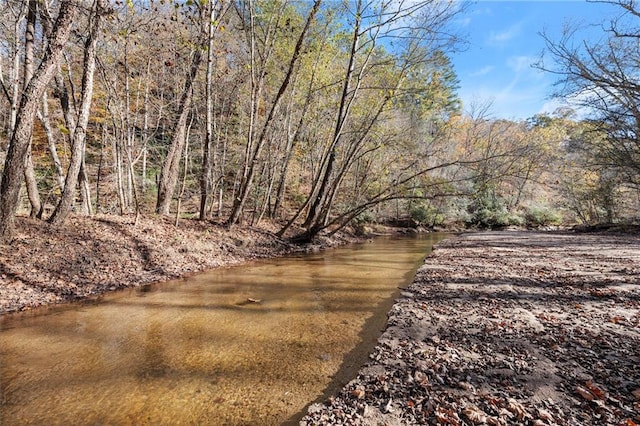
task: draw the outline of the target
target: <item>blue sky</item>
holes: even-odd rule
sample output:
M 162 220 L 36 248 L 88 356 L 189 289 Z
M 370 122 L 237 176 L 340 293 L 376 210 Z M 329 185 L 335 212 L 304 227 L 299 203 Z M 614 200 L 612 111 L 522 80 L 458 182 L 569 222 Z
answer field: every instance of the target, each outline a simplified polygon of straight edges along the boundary
M 559 105 L 549 99 L 556 76 L 533 69 L 532 64 L 538 61 L 544 49 L 544 42 L 539 34 L 542 30 L 557 40 L 565 23 L 585 25 L 606 23 L 619 14 L 621 9 L 610 5 L 575 0 L 571 1 L 479 1 L 471 6 L 469 10 L 457 18 L 455 24 L 459 32 L 466 36 L 468 43 L 464 51 L 453 54 L 452 60 L 460 82 L 459 94 L 464 104 L 465 111 L 469 112 L 473 104 L 481 105 L 491 101 L 490 113 L 493 117 L 519 120 L 528 118 L 538 113 L 551 112 Z M 584 37 L 600 37 L 604 34 L 601 26 L 593 25 L 583 31 Z

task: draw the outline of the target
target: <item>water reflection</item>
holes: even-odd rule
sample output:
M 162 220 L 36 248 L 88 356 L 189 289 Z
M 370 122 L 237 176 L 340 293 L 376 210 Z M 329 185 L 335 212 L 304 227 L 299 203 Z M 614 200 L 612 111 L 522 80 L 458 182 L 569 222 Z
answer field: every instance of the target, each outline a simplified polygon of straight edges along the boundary
M 0 425 L 47 424 L 276 424 L 294 420 L 308 402 L 321 398 L 348 380 L 365 360 L 385 322 L 397 287 L 406 285 L 432 244 L 444 236 L 431 235 L 413 239 L 381 239 L 370 243 L 304 256 L 296 256 L 212 271 L 186 280 L 144 287 L 105 297 L 98 303 L 57 308 L 45 313 L 2 317 L 0 339 Z

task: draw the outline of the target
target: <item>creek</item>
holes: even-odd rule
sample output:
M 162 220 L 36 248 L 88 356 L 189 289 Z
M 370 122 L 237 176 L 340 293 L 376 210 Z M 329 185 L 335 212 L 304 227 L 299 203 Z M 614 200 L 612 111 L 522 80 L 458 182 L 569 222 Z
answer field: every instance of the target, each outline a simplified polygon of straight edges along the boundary
M 145 286 L 105 295 L 95 300 L 0 317 L 0 425 L 78 425 L 82 424 L 141 425 L 203 424 L 218 425 L 261 425 L 296 424 L 308 404 L 326 399 L 357 374 L 386 324 L 386 318 L 400 287 L 407 287 L 432 246 L 446 235 L 427 234 L 408 238 L 384 237 L 365 243 L 310 254 L 290 256 L 213 270 L 180 280 Z

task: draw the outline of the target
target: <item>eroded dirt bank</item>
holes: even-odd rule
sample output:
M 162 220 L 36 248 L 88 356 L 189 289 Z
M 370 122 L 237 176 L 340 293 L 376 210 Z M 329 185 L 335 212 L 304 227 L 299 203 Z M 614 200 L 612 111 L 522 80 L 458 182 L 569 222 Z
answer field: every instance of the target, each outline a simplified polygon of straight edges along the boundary
M 42 221 L 18 218 L 18 230 L 11 246 L 0 246 L 0 314 L 94 296 L 112 290 L 172 279 L 215 267 L 230 265 L 260 257 L 273 257 L 311 248 L 290 244 L 264 229 L 245 227 L 234 227 L 231 231 L 217 224 L 192 220 L 181 220 L 176 228 L 173 220 L 161 217 L 141 218 L 135 226 L 133 217 L 99 215 L 94 217 L 71 217 L 63 227 L 54 227 Z M 348 242 L 348 237 L 342 237 L 321 241 L 319 245 L 328 246 Z
M 521 232 L 497 232 L 464 235 L 441 242 L 391 311 L 387 328 L 371 356 L 371 360 L 341 392 L 323 404 L 313 404 L 301 424 L 405 425 L 410 424 L 473 425 L 640 425 L 640 239 L 638 235 L 568 234 Z

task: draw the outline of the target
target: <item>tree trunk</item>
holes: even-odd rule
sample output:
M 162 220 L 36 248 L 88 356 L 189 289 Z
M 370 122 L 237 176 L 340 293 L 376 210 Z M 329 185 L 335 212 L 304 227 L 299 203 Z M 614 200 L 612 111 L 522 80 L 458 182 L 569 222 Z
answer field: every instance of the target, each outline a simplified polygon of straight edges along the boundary
M 199 220 L 206 220 L 207 206 L 209 199 L 211 184 L 211 176 L 213 167 L 211 163 L 211 153 L 213 142 L 213 132 L 214 128 L 213 115 L 213 83 L 214 61 L 214 39 L 215 1 L 209 0 L 208 38 L 207 66 L 206 75 L 206 124 L 206 128 L 205 139 L 203 149 L 202 168 L 200 185 L 201 189 L 200 210 Z
M 37 181 L 35 173 L 35 169 L 32 158 L 31 151 L 31 144 L 30 142 L 26 154 L 24 176 L 25 182 L 27 189 L 27 193 L 31 206 L 30 218 L 42 219 L 43 209 L 37 184 Z
M 310 208 L 307 218 L 303 226 L 307 228 L 317 222 L 320 211 L 320 207 L 324 201 L 329 184 L 335 161 L 335 147 L 333 147 L 329 155 L 328 161 L 326 166 L 318 193 Z
M 29 0 L 25 36 L 25 58 L 23 88 L 26 88 L 33 75 L 34 69 L 34 55 L 35 29 L 37 13 L 37 0 Z M 31 141 L 30 139 L 25 162 L 25 170 L 24 175 L 28 196 L 31 206 L 31 212 L 30 216 L 33 218 L 41 218 L 43 211 L 36 179 L 34 167 L 31 154 Z
M 105 146 L 105 142 L 107 138 L 107 134 L 105 126 L 103 124 L 102 129 L 100 148 L 100 152 L 98 166 L 96 182 L 96 199 L 95 204 L 96 208 L 96 212 L 100 212 L 100 197 L 101 179 L 103 167 Z
M 81 163 L 78 179 L 82 206 L 82 213 L 89 216 L 93 215 L 93 209 L 91 201 L 91 195 L 90 184 L 88 176 L 86 169 L 86 156 L 83 152 L 83 157 Z
M 192 87 L 200 65 L 202 57 L 200 52 L 196 50 L 193 55 L 190 69 L 186 77 L 185 86 L 180 101 L 178 109 L 180 112 L 174 127 L 174 132 L 170 148 L 164 161 L 159 182 L 156 209 L 156 213 L 164 215 L 169 215 L 170 206 L 178 179 L 180 165 L 180 161 L 186 140 L 185 134 L 186 134 L 187 121 L 190 110 L 193 93 Z
M 123 215 L 128 208 L 127 202 L 125 198 L 124 185 L 124 165 L 123 144 L 121 140 L 121 136 L 114 128 L 115 134 L 112 141 L 113 160 L 117 183 L 118 203 L 120 210 L 120 214 Z
M 193 122 L 193 117 L 191 117 L 191 121 L 188 126 L 186 132 L 186 140 L 183 159 L 183 173 L 181 185 L 177 198 L 177 202 L 174 225 L 176 228 L 178 227 L 181 210 L 181 205 L 185 190 L 186 186 L 189 166 L 189 141 L 191 129 Z
M 350 103 L 349 99 L 353 99 L 356 92 L 351 90 L 351 82 L 355 71 L 356 57 L 358 51 L 361 34 L 360 29 L 362 17 L 361 13 L 363 5 L 361 0 L 357 0 L 357 10 L 353 34 L 351 49 L 346 73 L 334 132 L 328 152 L 328 156 L 321 167 L 319 172 L 321 177 L 318 181 L 322 183 L 318 191 L 313 197 L 314 188 L 311 193 L 310 199 L 311 199 L 309 212 L 303 226 L 310 227 L 317 220 L 321 203 L 325 199 L 331 172 L 333 171 L 334 164 L 335 160 L 336 148 L 341 137 L 350 109 Z
M 93 95 L 93 84 L 96 62 L 96 48 L 103 18 L 108 11 L 108 0 L 97 0 L 93 13 L 91 26 L 84 50 L 84 63 L 80 110 L 76 126 L 73 132 L 73 140 L 71 150 L 71 157 L 61 198 L 48 222 L 55 224 L 62 224 L 70 212 L 73 204 L 80 171 L 83 164 L 86 140 L 86 135 Z M 84 184 L 83 188 L 87 189 L 89 184 Z M 90 201 L 85 199 L 85 203 Z
M 48 145 L 51 156 L 56 172 L 56 180 L 60 188 L 61 192 L 64 188 L 64 173 L 60 159 L 58 154 L 54 135 L 49 116 L 48 107 L 48 98 L 46 92 L 45 92 L 42 99 L 42 109 L 38 113 L 38 118 L 44 128 L 48 143 Z
M 143 193 L 146 191 L 147 169 L 148 146 L 149 140 L 149 104 L 150 84 L 149 79 L 151 72 L 151 62 L 149 58 L 147 65 L 147 71 L 146 73 L 147 77 L 145 86 L 144 105 L 144 113 L 142 134 L 143 140 L 141 164 L 141 190 Z
M 280 174 L 273 208 L 270 215 L 273 219 L 277 218 L 281 206 L 283 201 L 286 187 L 288 171 L 293 155 L 294 150 L 300 138 L 303 127 L 312 97 L 311 93 L 315 80 L 315 73 L 318 62 L 317 59 L 313 68 L 309 84 L 308 94 L 305 98 L 304 104 L 294 132 L 292 132 L 290 118 L 292 113 L 294 97 L 292 93 L 289 105 L 287 109 L 288 121 L 286 128 L 286 138 L 287 140 L 283 157 L 284 157 L 280 168 Z
M 228 225 L 233 225 L 237 223 L 252 186 L 257 164 L 262 150 L 265 144 L 267 132 L 270 128 L 280 101 L 288 87 L 292 77 L 296 65 L 302 50 L 303 44 L 310 27 L 321 5 L 321 0 L 315 0 L 311 10 L 308 15 L 303 29 L 296 43 L 287 71 L 274 100 L 262 129 L 249 163 L 248 173 L 241 183 L 240 193 L 234 204 L 232 212 L 227 222 Z
M 13 33 L 12 35 L 14 39 L 12 57 L 11 59 L 12 63 L 11 71 L 9 77 L 11 92 L 9 95 L 6 86 L 5 88 L 10 106 L 10 111 L 7 132 L 10 141 L 11 136 L 15 130 L 20 99 L 20 56 L 21 58 L 18 42 L 20 39 L 20 32 L 21 22 L 25 17 L 27 12 L 27 8 L 22 8 L 15 20 Z
M 23 178 L 26 157 L 36 115 L 38 104 L 48 84 L 56 70 L 57 65 L 62 55 L 66 43 L 70 34 L 72 25 L 79 6 L 76 1 L 63 1 L 60 6 L 60 10 L 51 35 L 44 58 L 22 95 L 16 119 L 16 126 L 10 141 L 0 185 L 0 243 L 10 243 L 13 234 L 15 223 L 15 216 L 19 201 L 19 193 Z

